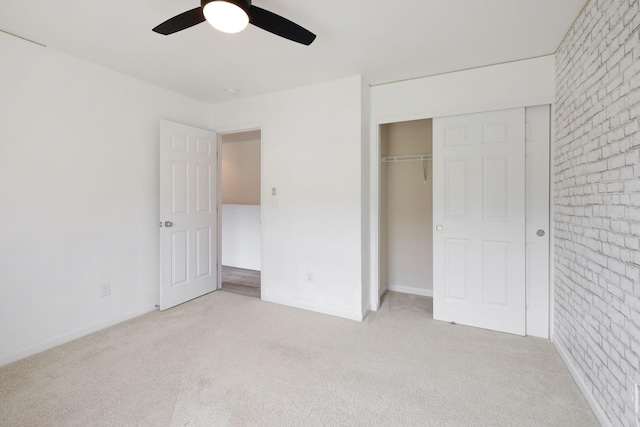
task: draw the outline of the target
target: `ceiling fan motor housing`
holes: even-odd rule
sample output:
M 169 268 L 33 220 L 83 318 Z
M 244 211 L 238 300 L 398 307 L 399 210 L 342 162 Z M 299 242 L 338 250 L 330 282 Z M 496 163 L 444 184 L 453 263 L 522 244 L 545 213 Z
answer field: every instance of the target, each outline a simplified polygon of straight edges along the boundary
M 239 7 L 244 10 L 247 15 L 249 15 L 249 11 L 251 6 L 251 0 L 201 0 L 201 4 L 202 10 L 208 4 L 213 2 L 216 1 L 225 1 L 225 2 L 233 4 Z

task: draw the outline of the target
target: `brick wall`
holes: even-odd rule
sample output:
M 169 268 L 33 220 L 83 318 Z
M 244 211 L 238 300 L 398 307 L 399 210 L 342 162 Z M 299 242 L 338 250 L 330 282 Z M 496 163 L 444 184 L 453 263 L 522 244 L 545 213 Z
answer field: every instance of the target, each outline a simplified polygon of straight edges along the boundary
M 635 417 L 630 396 L 633 382 L 640 382 L 640 18 L 639 0 L 590 0 L 557 52 L 554 163 L 555 274 L 554 341 L 565 350 L 588 391 L 613 425 L 635 426 Z

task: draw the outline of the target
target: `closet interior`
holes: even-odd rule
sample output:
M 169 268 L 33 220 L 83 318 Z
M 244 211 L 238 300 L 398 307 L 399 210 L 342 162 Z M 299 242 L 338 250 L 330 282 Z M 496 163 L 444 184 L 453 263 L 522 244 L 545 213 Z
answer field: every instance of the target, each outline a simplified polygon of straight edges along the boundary
M 432 119 L 419 120 L 385 124 L 380 126 L 380 228 L 379 232 L 380 240 L 380 297 L 388 290 L 405 293 L 427 296 L 433 296 L 432 193 Z

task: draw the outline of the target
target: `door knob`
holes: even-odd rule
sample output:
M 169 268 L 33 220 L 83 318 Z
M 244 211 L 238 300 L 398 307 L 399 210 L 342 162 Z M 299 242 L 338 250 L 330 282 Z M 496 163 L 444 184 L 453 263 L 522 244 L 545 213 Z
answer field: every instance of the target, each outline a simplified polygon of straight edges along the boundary
M 172 227 L 173 225 L 174 224 L 170 221 L 165 221 L 164 226 L 167 227 Z
M 436 228 L 437 231 L 441 231 L 443 230 L 443 226 L 441 225 L 437 225 Z
M 540 229 L 536 232 L 537 236 L 543 237 L 545 235 L 545 231 L 541 229 Z

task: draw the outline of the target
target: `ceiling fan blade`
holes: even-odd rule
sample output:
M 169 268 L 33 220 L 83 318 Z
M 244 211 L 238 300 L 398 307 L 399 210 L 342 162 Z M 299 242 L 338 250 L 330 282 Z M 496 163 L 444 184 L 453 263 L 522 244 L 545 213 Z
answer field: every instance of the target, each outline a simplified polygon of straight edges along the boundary
M 202 7 L 198 7 L 178 15 L 160 24 L 153 29 L 153 31 L 160 34 L 167 35 L 175 33 L 193 26 L 205 21 Z
M 249 12 L 249 22 L 254 25 L 262 29 L 277 35 L 305 45 L 309 45 L 315 40 L 316 35 L 297 24 L 285 18 L 261 8 L 251 5 Z

